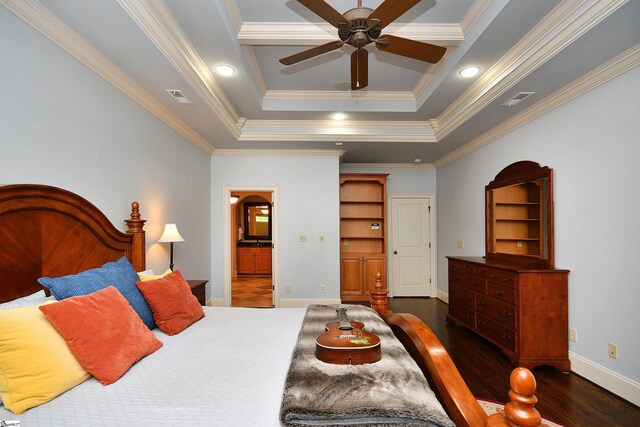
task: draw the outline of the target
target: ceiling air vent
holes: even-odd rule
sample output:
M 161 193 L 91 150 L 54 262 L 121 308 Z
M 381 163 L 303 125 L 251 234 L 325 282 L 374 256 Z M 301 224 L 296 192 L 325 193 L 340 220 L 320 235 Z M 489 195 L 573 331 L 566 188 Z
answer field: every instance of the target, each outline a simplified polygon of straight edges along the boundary
M 502 106 L 511 107 L 516 105 L 535 93 L 536 92 L 519 92 L 519 93 L 515 95 L 508 100 L 501 104 Z
M 184 95 L 181 90 L 166 90 L 174 99 L 177 102 L 183 104 L 192 104 L 191 100 Z

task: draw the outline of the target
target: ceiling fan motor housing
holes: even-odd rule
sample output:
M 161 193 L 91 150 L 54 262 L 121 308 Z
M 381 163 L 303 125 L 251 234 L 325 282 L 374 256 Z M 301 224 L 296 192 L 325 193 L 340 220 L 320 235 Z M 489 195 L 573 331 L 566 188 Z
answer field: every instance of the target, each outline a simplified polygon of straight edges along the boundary
M 368 19 L 369 15 L 373 12 L 373 9 L 365 7 L 357 7 L 344 13 L 344 17 L 348 19 L 351 23 L 351 27 L 343 26 L 339 27 L 338 34 L 341 40 L 357 48 L 363 47 L 376 39 L 380 36 L 381 31 L 373 28 Z

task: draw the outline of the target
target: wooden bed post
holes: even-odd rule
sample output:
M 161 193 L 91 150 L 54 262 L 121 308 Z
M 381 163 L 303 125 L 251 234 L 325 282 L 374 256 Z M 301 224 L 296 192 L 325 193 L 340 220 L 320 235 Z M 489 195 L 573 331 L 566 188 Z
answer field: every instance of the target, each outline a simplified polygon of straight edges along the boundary
M 534 406 L 538 399 L 535 395 L 536 387 L 536 383 L 534 375 L 527 369 L 522 367 L 518 367 L 513 370 L 510 377 L 510 384 L 511 388 L 509 392 L 510 401 L 505 406 L 504 413 L 497 413 L 488 417 L 486 426 L 491 427 L 530 426 L 538 426 L 541 422 L 541 416 Z
M 389 312 L 388 302 L 387 298 L 388 290 L 383 288 L 382 279 L 382 275 L 379 271 L 375 276 L 375 283 L 374 290 L 370 292 L 371 294 L 371 308 L 380 314 L 384 314 Z
M 128 227 L 127 234 L 131 234 L 133 237 L 132 246 L 131 263 L 136 270 L 137 271 L 144 271 L 146 268 L 146 253 L 144 224 L 147 220 L 142 220 L 139 210 L 139 203 L 135 201 L 131 205 L 131 210 L 130 219 L 126 220 L 125 221 Z

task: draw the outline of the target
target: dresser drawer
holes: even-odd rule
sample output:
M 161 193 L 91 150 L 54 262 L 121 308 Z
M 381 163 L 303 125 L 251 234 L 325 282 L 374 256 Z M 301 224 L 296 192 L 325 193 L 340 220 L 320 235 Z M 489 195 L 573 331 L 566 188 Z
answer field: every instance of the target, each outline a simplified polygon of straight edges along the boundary
M 466 276 L 462 273 L 456 272 L 450 272 L 449 275 L 449 283 L 452 284 L 465 285 L 466 280 Z
M 458 303 L 468 308 L 473 309 L 475 308 L 474 302 L 474 292 L 465 287 L 458 285 L 454 284 L 450 284 L 449 289 L 449 295 L 450 299 L 454 300 Z
M 455 301 L 450 301 L 449 308 L 449 314 L 453 317 L 470 327 L 475 329 L 475 312 L 462 304 Z
M 462 274 L 465 274 L 465 264 L 462 263 L 449 260 L 449 270 L 450 272 L 454 272 Z
M 487 295 L 491 296 L 500 300 L 513 304 L 515 304 L 515 291 L 514 289 L 498 285 L 490 281 L 487 285 Z
M 515 331 L 481 314 L 477 314 L 477 330 L 492 340 L 498 345 L 506 348 L 516 353 L 516 340 Z
M 483 295 L 476 295 L 476 307 L 477 311 L 511 328 L 516 328 L 515 316 L 515 306 Z
M 485 294 L 486 292 L 486 281 L 483 279 L 473 276 L 471 277 L 467 277 L 467 279 L 466 283 L 467 287 L 479 293 Z
M 508 286 L 514 288 L 516 280 L 514 274 L 509 272 L 495 269 L 488 269 L 487 274 L 486 272 L 488 281 L 505 286 Z

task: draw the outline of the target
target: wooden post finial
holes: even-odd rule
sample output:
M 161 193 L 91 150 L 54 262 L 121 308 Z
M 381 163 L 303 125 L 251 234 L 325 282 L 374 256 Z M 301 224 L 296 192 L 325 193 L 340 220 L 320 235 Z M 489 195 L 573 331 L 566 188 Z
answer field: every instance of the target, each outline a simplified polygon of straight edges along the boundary
M 137 271 L 142 271 L 146 269 L 146 259 L 145 236 L 144 225 L 146 220 L 141 219 L 141 216 L 138 202 L 135 201 L 131 203 L 131 210 L 130 219 L 124 220 L 128 227 L 127 234 L 133 235 L 132 250 L 132 254 L 130 255 L 131 263 Z
M 379 271 L 375 276 L 375 281 L 374 290 L 370 292 L 371 296 L 371 307 L 376 311 L 380 313 L 385 313 L 389 311 L 387 298 L 388 290 L 384 288 L 382 281 L 382 275 Z
M 510 381 L 511 389 L 508 394 L 511 400 L 505 406 L 504 413 L 495 414 L 489 417 L 487 421 L 487 426 L 538 426 L 541 422 L 541 417 L 538 411 L 534 407 L 538 400 L 535 395 L 536 387 L 535 377 L 527 368 L 519 367 L 513 370 L 510 377 Z

